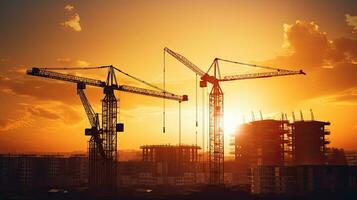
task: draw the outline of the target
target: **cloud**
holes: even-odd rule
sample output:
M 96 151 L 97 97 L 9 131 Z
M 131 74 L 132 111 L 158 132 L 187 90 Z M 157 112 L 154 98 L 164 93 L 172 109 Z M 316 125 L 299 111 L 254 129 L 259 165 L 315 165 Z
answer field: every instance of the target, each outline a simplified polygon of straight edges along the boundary
M 60 103 L 55 103 L 44 103 L 37 105 L 30 104 L 24 103 L 13 105 L 14 111 L 15 112 L 20 114 L 18 116 L 8 117 L 5 119 L 0 118 L 0 131 L 7 131 L 14 130 L 26 127 L 31 127 L 34 122 L 38 122 L 42 120 L 41 124 L 42 123 L 46 124 L 51 123 L 59 123 L 67 125 L 73 125 L 79 123 L 83 118 L 82 113 L 78 111 L 69 105 L 67 105 Z M 51 122 L 47 121 L 42 121 L 45 120 L 51 120 Z
M 13 110 L 12 113 L 16 112 L 21 113 L 26 113 L 27 118 L 23 118 L 14 116 L 7 116 L 13 120 L 5 119 L 2 120 L 0 115 L 0 130 L 8 130 L 17 128 L 27 124 L 29 118 L 36 118 L 40 120 L 50 120 L 60 122 L 67 125 L 75 124 L 84 119 L 84 111 L 81 103 L 76 91 L 76 85 L 54 80 L 50 80 L 42 78 L 26 76 L 23 67 L 3 67 L 0 73 L 0 99 L 10 97 L 5 95 L 17 96 L 17 98 L 21 98 L 24 103 L 20 104 L 11 105 Z M 99 105 L 101 94 L 101 90 L 88 88 L 86 91 L 87 96 L 95 108 Z
M 345 37 L 333 38 L 328 37 L 328 34 L 322 30 L 315 22 L 297 20 L 295 23 L 284 25 L 284 42 L 283 46 L 284 54 L 275 57 L 275 58 L 261 62 L 260 63 L 265 65 L 278 66 L 283 68 L 302 69 L 308 74 L 303 80 L 303 84 L 300 80 L 291 80 L 291 85 L 290 90 L 299 91 L 304 91 L 291 94 L 293 99 L 312 99 L 320 97 L 332 97 L 328 100 L 339 101 L 349 97 L 348 93 L 342 93 L 345 91 L 349 91 L 353 88 L 357 88 L 357 42 L 356 38 Z
M 27 110 L 31 115 L 44 118 L 47 119 L 56 120 L 61 118 L 59 114 L 53 111 L 43 108 L 39 106 L 34 106 L 36 107 L 27 107 Z
M 347 24 L 352 27 L 354 32 L 356 32 L 357 30 L 357 16 L 353 16 L 349 14 L 347 14 L 345 15 Z
M 77 66 L 81 66 L 82 67 L 91 65 L 90 64 L 90 63 L 86 61 L 82 60 L 77 60 L 76 63 Z
M 70 12 L 74 10 L 74 6 L 69 4 L 67 4 L 64 8 L 65 10 Z
M 23 113 L 20 118 L 14 119 L 0 119 L 0 132 L 8 131 L 17 129 L 26 127 L 30 127 L 31 125 L 32 118 L 30 117 L 29 113 Z
M 76 66 L 81 67 L 90 66 L 91 64 L 90 62 L 82 60 L 76 60 L 69 58 L 57 58 L 57 62 L 62 65 L 67 66 Z
M 42 119 L 56 121 L 63 124 L 68 125 L 74 125 L 81 121 L 86 119 L 84 114 L 85 112 L 82 106 L 73 106 L 69 104 L 48 102 L 50 103 L 42 104 L 38 105 L 34 107 L 32 106 L 25 106 L 26 111 L 30 113 L 32 117 L 37 117 Z
M 69 17 L 62 25 L 66 27 L 72 28 L 75 31 L 80 32 L 82 29 L 80 23 L 80 17 L 76 12 L 75 14 Z
M 302 66 L 306 69 L 326 67 L 333 68 L 342 63 L 355 63 L 357 59 L 357 40 L 353 38 L 342 37 L 334 39 L 328 38 L 327 33 L 322 31 L 316 23 L 297 20 L 294 24 L 284 24 L 284 42 L 283 47 L 287 55 L 280 56 L 265 62 L 283 65 L 298 65 Z
M 79 14 L 75 12 L 75 9 L 73 5 L 69 5 L 69 4 L 64 7 L 64 8 L 66 16 L 67 16 L 66 19 L 61 25 L 67 28 L 69 28 L 77 32 L 83 31 L 82 30 L 80 23 L 80 18 Z
M 61 64 L 65 65 L 69 65 L 73 63 L 73 60 L 70 58 L 57 58 L 57 60 L 56 61 Z
M 0 84 L 2 80 L 3 81 L 8 81 L 10 79 L 8 77 L 1 75 L 0 76 Z
M 321 30 L 319 26 L 314 22 L 310 22 L 298 20 L 292 24 L 283 24 L 284 38 L 283 50 L 285 51 L 285 55 L 279 56 L 273 59 L 263 62 L 267 64 L 286 66 L 300 66 L 307 70 L 309 70 L 323 67 L 328 68 L 332 68 L 341 63 L 355 63 L 357 60 L 357 39 L 344 37 L 333 39 L 328 38 L 327 33 Z
M 26 68 L 22 67 L 2 67 L 0 74 L 0 99 L 5 98 L 4 95 L 12 95 L 25 99 L 29 101 L 34 101 L 41 104 L 48 102 L 53 102 L 75 106 L 82 105 L 76 91 L 76 84 L 44 78 L 31 76 L 25 74 Z M 101 89 L 89 87 L 86 90 L 87 97 L 91 100 L 93 106 L 99 105 L 99 100 L 102 94 Z
M 2 77 L 0 80 L 0 90 L 4 93 L 18 95 L 28 97 L 32 97 L 38 100 L 51 101 L 57 101 L 69 103 L 79 103 L 77 97 L 75 90 L 75 86 L 68 85 L 62 82 L 54 81 L 49 81 L 42 79 L 32 77 L 28 77 L 25 75 L 18 75 L 18 77 L 6 76 L 2 75 Z
M 283 46 L 285 48 L 290 52 L 291 56 L 294 60 L 302 60 L 307 63 L 311 66 L 320 66 L 324 64 L 324 59 L 328 53 L 330 46 L 331 41 L 327 38 L 327 34 L 319 29 L 319 26 L 313 22 L 308 22 L 296 20 L 295 24 L 290 25 L 286 24 L 283 25 L 284 29 L 284 36 L 285 42 Z
M 332 41 L 332 46 L 330 50 L 330 52 L 328 56 L 329 61 L 333 63 L 351 63 L 356 64 L 357 60 L 357 39 L 344 37 L 340 37 L 342 38 L 337 38 Z
M 337 94 L 330 96 L 324 97 L 325 101 L 331 103 L 336 103 L 346 105 L 357 105 L 357 87 L 355 88 L 351 88 L 343 91 Z

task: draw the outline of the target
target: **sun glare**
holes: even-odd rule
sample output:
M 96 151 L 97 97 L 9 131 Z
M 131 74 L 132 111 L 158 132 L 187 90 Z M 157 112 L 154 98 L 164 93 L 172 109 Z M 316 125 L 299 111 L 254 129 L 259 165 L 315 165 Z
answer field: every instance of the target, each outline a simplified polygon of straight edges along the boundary
M 235 133 L 235 132 L 238 128 L 240 124 L 240 122 L 237 117 L 232 116 L 228 114 L 224 118 L 224 130 L 225 134 L 229 134 L 228 135 Z

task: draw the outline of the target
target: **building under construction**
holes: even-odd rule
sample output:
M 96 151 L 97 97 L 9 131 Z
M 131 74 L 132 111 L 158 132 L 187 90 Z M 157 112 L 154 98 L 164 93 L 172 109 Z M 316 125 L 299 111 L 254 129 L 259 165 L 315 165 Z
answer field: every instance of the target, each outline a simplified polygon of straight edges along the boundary
M 240 128 L 235 137 L 235 157 L 238 183 L 249 183 L 249 172 L 251 167 L 266 165 L 271 166 L 284 165 L 285 159 L 290 150 L 289 148 L 287 135 L 289 131 L 288 121 L 282 120 L 272 120 L 261 120 L 243 124 Z
M 302 121 L 296 121 L 290 124 L 291 128 L 291 132 L 290 136 L 292 149 L 292 160 L 294 165 L 323 165 L 327 163 L 326 155 L 327 151 L 326 145 L 330 143 L 325 137 L 330 134 L 329 130 L 325 127 L 331 123 L 329 122 L 325 122 L 312 120 L 310 121 L 306 121 L 300 120 Z
M 235 136 L 235 147 L 236 175 L 238 184 L 246 184 L 250 185 L 252 193 L 279 192 L 296 190 L 297 178 L 296 171 L 297 167 L 316 165 L 323 167 L 327 164 L 327 149 L 326 145 L 330 143 L 326 138 L 330 133 L 326 126 L 331 124 L 329 122 L 325 122 L 313 120 L 304 121 L 302 117 L 300 121 L 295 121 L 290 123 L 286 120 L 261 120 L 243 124 Z M 279 188 L 282 184 L 287 187 L 295 188 L 293 189 Z M 282 176 L 285 183 L 277 183 L 276 181 L 281 179 Z M 291 183 L 294 183 L 294 186 L 287 186 Z M 281 171 L 284 175 L 278 175 Z
M 288 142 L 287 133 L 289 132 L 288 121 L 283 120 L 261 120 L 259 121 L 254 121 L 243 125 L 240 130 L 237 134 L 235 138 L 235 158 L 237 162 L 247 164 L 251 166 L 264 165 L 284 165 L 284 156 L 288 150 Z
M 303 165 L 326 164 L 326 158 L 327 148 L 326 146 L 329 142 L 326 137 L 330 133 L 326 126 L 331 124 L 329 122 L 325 122 L 312 120 L 308 121 L 301 120 L 290 123 L 286 120 L 261 120 L 243 124 L 235 136 L 235 160 L 241 165 L 257 166 L 264 165 L 274 165 L 276 166 L 289 164 L 298 165 Z

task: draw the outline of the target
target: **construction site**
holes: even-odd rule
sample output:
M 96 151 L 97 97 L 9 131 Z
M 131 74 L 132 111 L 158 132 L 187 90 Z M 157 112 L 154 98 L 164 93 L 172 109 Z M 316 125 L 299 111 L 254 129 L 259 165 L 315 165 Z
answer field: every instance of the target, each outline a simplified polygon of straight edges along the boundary
M 0 156 L 0 186 L 7 189 L 16 188 L 80 188 L 88 194 L 108 194 L 130 199 L 161 198 L 194 199 L 200 195 L 227 194 L 232 198 L 237 194 L 242 195 L 286 194 L 341 190 L 349 188 L 357 189 L 357 167 L 348 165 L 343 151 L 329 149 L 329 122 L 316 121 L 311 110 L 311 119 L 305 120 L 301 111 L 299 121 L 293 112 L 290 121 L 286 114 L 282 114 L 281 119 L 264 119 L 261 113 L 261 119 L 243 123 L 234 134 L 234 140 L 230 144 L 235 159 L 225 160 L 229 153 L 224 151 L 224 109 L 224 93 L 220 85 L 223 82 L 293 75 L 306 75 L 301 69 L 297 71 L 245 63 L 216 58 L 205 72 L 182 55 L 168 48 L 164 48 L 164 56 L 171 56 L 193 72 L 200 80 L 196 87 L 196 102 L 198 86 L 204 88 L 211 86 L 208 102 L 207 125 L 203 124 L 202 137 L 209 137 L 206 145 L 204 141 L 200 147 L 197 143 L 197 128 L 195 137 L 189 145 L 181 143 L 181 118 L 179 124 L 179 140 L 177 144 L 145 144 L 140 147 L 140 158 L 135 160 L 119 161 L 117 133 L 125 131 L 125 122 L 119 121 L 120 104 L 116 93 L 123 92 L 164 99 L 163 120 L 165 120 L 165 100 L 177 101 L 180 105 L 192 99 L 185 95 L 180 95 L 167 91 L 165 87 L 165 73 L 162 88 L 129 74 L 114 66 L 82 67 L 35 67 L 27 70 L 26 74 L 35 78 L 43 78 L 62 81 L 77 85 L 77 90 L 72 93 L 78 94 L 91 127 L 83 127 L 83 135 L 88 137 L 88 149 L 86 155 L 75 155 L 68 157 L 50 155 L 46 157 L 37 155 L 9 155 L 5 154 Z M 220 62 L 267 70 L 269 71 L 228 76 L 221 76 Z M 88 87 L 98 88 L 104 93 L 101 102 L 101 111 L 95 111 L 85 93 Z M 107 70 L 107 76 L 102 80 L 70 74 L 71 70 L 103 70 Z M 119 73 L 151 88 L 150 89 L 121 84 L 115 73 Z M 56 189 L 53 193 L 67 193 L 70 189 Z M 196 103 L 196 128 L 198 125 Z M 165 121 L 162 130 L 165 134 Z M 40 171 L 46 171 L 46 175 L 41 174 Z M 67 177 L 62 179 L 55 177 Z

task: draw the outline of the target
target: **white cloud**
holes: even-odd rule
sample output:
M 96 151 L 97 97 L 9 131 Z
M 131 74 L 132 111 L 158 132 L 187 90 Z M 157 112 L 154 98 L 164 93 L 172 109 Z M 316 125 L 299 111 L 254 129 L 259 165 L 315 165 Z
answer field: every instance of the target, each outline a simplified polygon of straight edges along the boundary
M 65 13 L 67 17 L 66 21 L 60 24 L 65 27 L 73 30 L 77 32 L 83 31 L 82 30 L 82 28 L 80 24 L 80 18 L 79 14 L 75 12 L 75 10 L 74 6 L 68 4 L 64 7 Z
M 347 14 L 345 15 L 347 24 L 352 27 L 354 31 L 357 31 L 357 16 L 353 16 L 349 14 Z
M 84 66 L 88 66 L 91 64 L 89 62 L 82 60 L 77 60 L 76 63 L 77 66 L 86 67 Z
M 69 58 L 57 58 L 57 62 L 61 64 L 61 65 L 74 66 L 82 67 L 89 66 L 91 63 L 87 61 L 83 60 L 76 60 Z
M 68 4 L 63 8 L 68 11 L 73 11 L 74 10 L 74 6 L 69 4 Z

